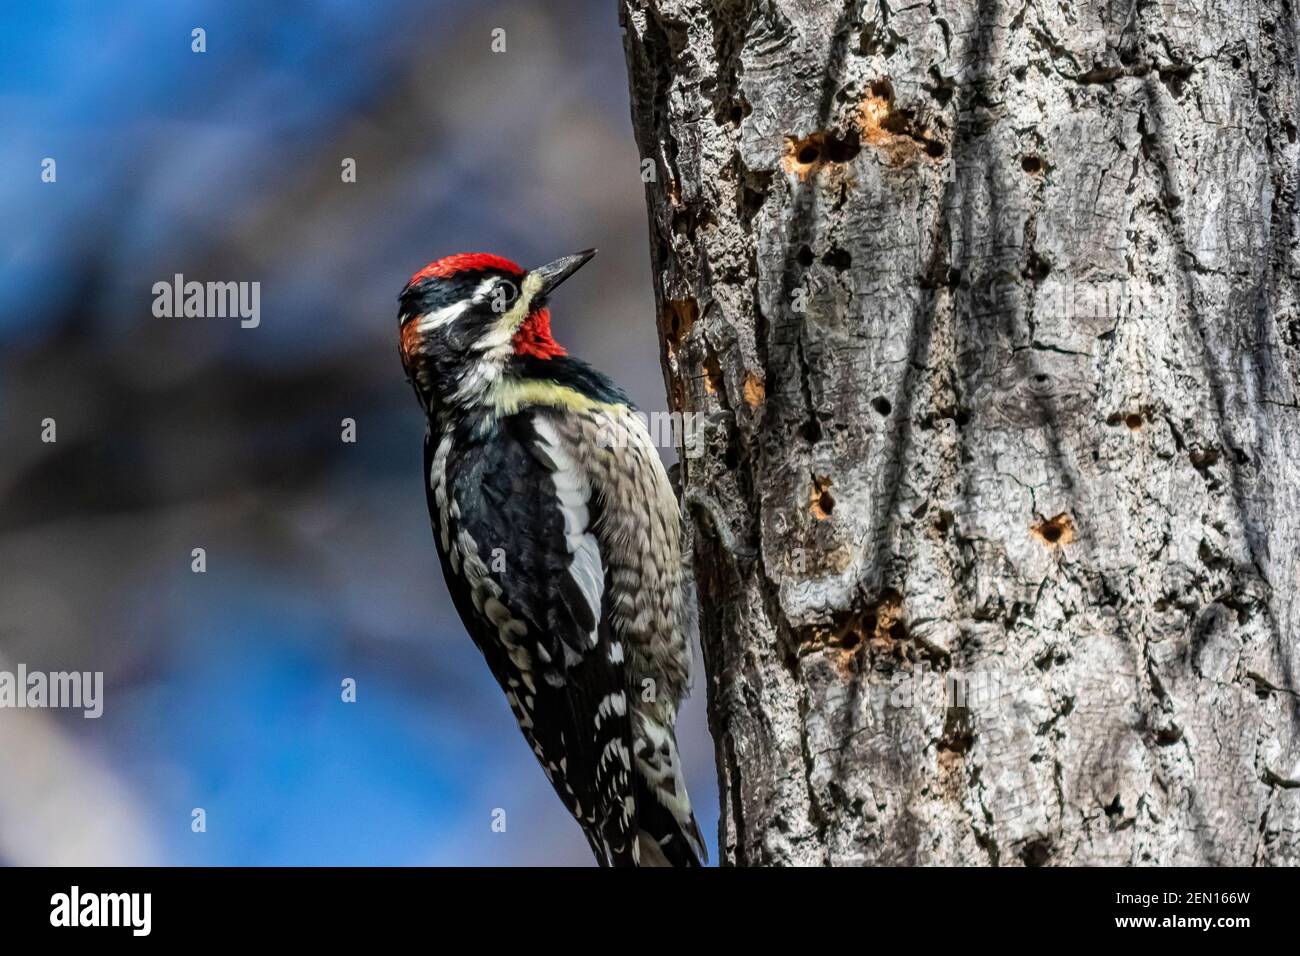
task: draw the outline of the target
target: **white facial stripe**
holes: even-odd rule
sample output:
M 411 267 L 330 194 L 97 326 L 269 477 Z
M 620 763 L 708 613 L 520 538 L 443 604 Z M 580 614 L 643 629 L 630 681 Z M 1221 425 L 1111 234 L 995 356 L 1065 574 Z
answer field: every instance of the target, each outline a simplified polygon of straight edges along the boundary
M 454 321 L 475 306 L 482 304 L 491 293 L 496 283 L 495 277 L 489 277 L 479 283 L 469 300 L 462 300 L 425 314 L 417 320 L 417 329 L 421 332 L 427 332 L 447 325 Z
M 482 304 L 488 297 L 496 286 L 498 281 L 497 277 L 488 277 L 480 282 L 470 300 L 475 304 Z
M 449 324 L 470 308 L 470 304 L 462 301 L 441 308 L 425 314 L 418 319 L 416 327 L 421 332 L 427 332 Z

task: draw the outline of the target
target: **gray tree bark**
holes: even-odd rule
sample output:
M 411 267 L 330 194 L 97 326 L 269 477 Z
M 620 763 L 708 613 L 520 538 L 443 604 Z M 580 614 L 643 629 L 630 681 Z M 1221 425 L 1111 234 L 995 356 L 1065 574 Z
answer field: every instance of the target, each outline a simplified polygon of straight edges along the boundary
M 1300 573 L 1300 314 L 1297 310 L 1297 15 L 1290 0 L 1011 0 L 621 0 L 636 138 L 656 177 L 647 186 L 664 364 L 671 407 L 706 417 L 704 453 L 683 463 L 721 797 L 724 864 L 1300 864 L 1300 666 L 1296 651 Z

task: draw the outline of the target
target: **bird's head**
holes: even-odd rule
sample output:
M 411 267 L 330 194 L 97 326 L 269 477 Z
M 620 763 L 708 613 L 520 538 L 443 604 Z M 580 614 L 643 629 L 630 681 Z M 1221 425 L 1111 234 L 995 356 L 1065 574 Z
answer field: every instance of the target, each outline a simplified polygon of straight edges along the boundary
M 506 374 L 509 366 L 519 358 L 550 359 L 567 353 L 552 337 L 547 297 L 556 287 L 595 255 L 594 248 L 527 270 L 500 256 L 484 253 L 463 253 L 440 258 L 414 273 L 400 295 L 400 353 L 407 374 L 423 397 L 444 406 L 475 404 Z

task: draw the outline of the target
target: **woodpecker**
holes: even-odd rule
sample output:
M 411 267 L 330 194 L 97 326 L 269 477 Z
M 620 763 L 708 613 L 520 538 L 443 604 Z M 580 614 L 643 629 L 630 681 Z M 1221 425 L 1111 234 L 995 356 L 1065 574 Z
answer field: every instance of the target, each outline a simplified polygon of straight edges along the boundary
M 693 866 L 707 859 L 688 796 L 675 735 L 677 711 L 689 685 L 691 615 L 683 585 L 681 516 L 671 484 L 647 431 L 626 395 L 603 374 L 566 352 L 551 336 L 548 296 L 595 254 L 594 248 L 527 271 L 496 254 L 464 253 L 437 259 L 415 273 L 399 295 L 400 359 L 429 422 L 423 446 L 427 501 L 444 578 L 464 625 L 481 652 L 556 793 L 582 828 L 600 865 Z

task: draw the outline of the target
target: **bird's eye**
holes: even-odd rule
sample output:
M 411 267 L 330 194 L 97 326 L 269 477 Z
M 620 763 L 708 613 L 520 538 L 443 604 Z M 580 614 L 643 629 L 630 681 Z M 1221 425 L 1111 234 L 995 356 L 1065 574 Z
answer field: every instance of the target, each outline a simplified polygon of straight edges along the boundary
M 502 313 L 507 312 L 519 296 L 519 289 L 512 281 L 503 279 L 497 283 L 492 292 L 492 307 L 495 312 Z

